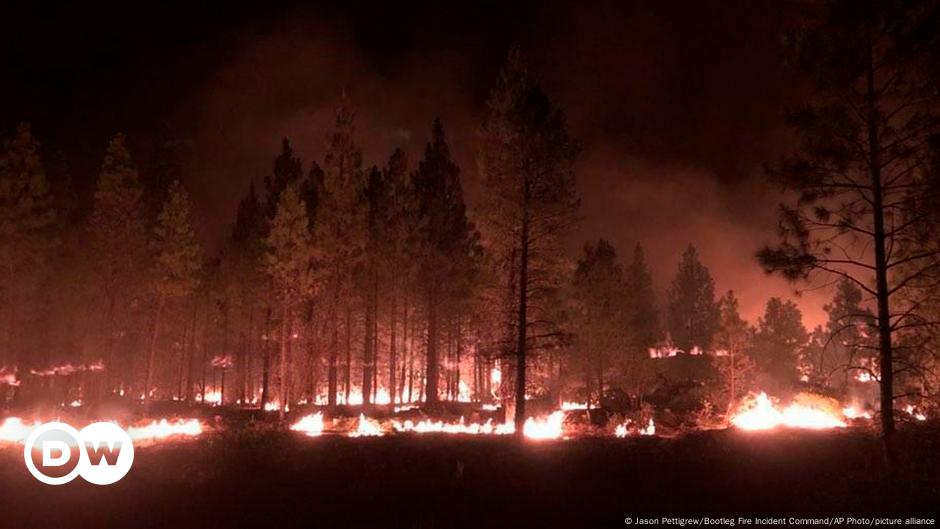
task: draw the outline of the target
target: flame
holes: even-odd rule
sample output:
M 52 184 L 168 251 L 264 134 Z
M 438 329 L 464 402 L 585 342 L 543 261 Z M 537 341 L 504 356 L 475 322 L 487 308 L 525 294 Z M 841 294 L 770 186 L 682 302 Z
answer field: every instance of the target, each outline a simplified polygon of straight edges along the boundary
M 623 438 L 627 436 L 628 432 L 627 423 L 623 423 L 616 426 L 615 432 L 615 436 L 619 438 Z
M 19 417 L 8 417 L 0 426 L 0 442 L 7 442 L 22 443 L 35 428 L 39 427 L 42 423 L 25 424 Z
M 408 433 L 435 433 L 476 435 L 483 434 L 497 434 L 498 426 L 494 424 L 492 420 L 488 420 L 484 423 L 466 423 L 462 416 L 458 423 L 445 423 L 441 421 L 434 422 L 428 419 L 415 423 L 411 420 L 407 420 L 403 423 L 396 421 L 392 421 L 392 426 L 397 432 Z
M 42 377 L 49 376 L 65 376 L 84 371 L 94 372 L 104 370 L 104 364 L 102 360 L 98 360 L 90 364 L 73 365 L 69 363 L 53 366 L 49 368 L 41 370 L 30 370 L 31 374 Z
M 849 406 L 842 409 L 843 414 L 846 418 L 851 420 L 864 419 L 871 419 L 872 415 L 869 411 L 861 410 L 854 406 Z
M 781 426 L 797 428 L 820 429 L 843 427 L 847 426 L 844 420 L 824 409 L 797 404 L 792 404 L 782 410 L 777 409 L 766 394 L 762 392 L 755 399 L 753 406 L 745 411 L 740 411 L 730 420 L 733 425 L 743 430 L 764 430 L 771 429 Z
M 639 435 L 646 436 L 654 436 L 656 432 L 655 424 L 651 416 L 645 427 L 639 427 L 636 431 Z M 616 426 L 615 431 L 615 436 L 619 438 L 624 438 L 630 435 L 629 425 L 633 422 L 628 420 L 623 423 Z
M 230 355 L 216 355 L 211 359 L 210 364 L 212 367 L 226 369 L 233 367 L 233 361 Z
M 305 416 L 289 428 L 292 430 L 302 432 L 309 436 L 313 437 L 322 435 L 324 426 L 322 411 L 316 413 Z
M 194 437 L 203 433 L 203 425 L 196 419 L 185 420 L 181 419 L 171 423 L 166 418 L 159 421 L 155 420 L 145 426 L 132 426 L 125 429 L 128 434 L 135 443 L 144 443 L 161 441 L 169 438 L 184 437 Z M 43 422 L 27 424 L 17 417 L 8 417 L 0 426 L 0 441 L 15 442 L 22 443 L 34 429 L 39 427 Z
M 559 410 L 554 412 L 545 419 L 534 419 L 530 417 L 525 421 L 523 431 L 524 436 L 530 439 L 536 440 L 555 439 L 561 438 L 563 433 L 563 425 L 565 414 L 563 410 Z
M 573 402 L 567 401 L 563 401 L 561 405 L 561 410 L 569 411 L 578 410 L 585 410 L 589 409 L 589 405 L 586 403 Z
M 199 420 L 195 419 L 184 420 L 183 418 L 171 423 L 165 418 L 158 421 L 154 420 L 149 424 L 142 426 L 132 426 L 127 428 L 126 431 L 133 441 L 152 442 L 174 437 L 193 437 L 198 436 L 203 433 L 203 427 Z
M 904 410 L 908 414 L 916 420 L 921 421 L 926 421 L 927 417 L 924 413 L 920 412 L 912 405 L 907 405 Z
M 280 403 L 276 401 L 270 401 L 264 404 L 264 411 L 276 411 L 280 410 Z
M 20 383 L 16 376 L 16 368 L 10 369 L 6 367 L 0 367 L 0 384 L 4 384 L 15 387 L 20 385 Z
M 195 398 L 196 402 L 204 402 L 208 404 L 214 405 L 218 405 L 222 403 L 222 392 L 219 390 L 213 390 L 209 391 L 206 391 L 204 398 L 202 394 L 197 394 Z
M 348 437 L 363 437 L 380 436 L 384 435 L 381 425 L 375 420 L 365 417 L 364 414 L 360 414 L 358 421 L 357 429 L 348 433 Z

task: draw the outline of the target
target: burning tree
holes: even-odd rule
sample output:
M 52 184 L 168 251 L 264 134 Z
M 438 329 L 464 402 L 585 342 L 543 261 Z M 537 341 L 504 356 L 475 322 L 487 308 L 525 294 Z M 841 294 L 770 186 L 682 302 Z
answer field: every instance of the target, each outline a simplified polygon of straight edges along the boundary
M 800 139 L 799 147 L 770 170 L 772 176 L 797 197 L 794 203 L 780 206 L 779 245 L 762 248 L 757 256 L 766 270 L 796 280 L 824 274 L 851 281 L 875 301 L 876 312 L 872 327 L 877 330 L 881 392 L 881 422 L 888 463 L 893 460 L 894 409 L 895 332 L 925 323 L 915 315 L 918 307 L 901 302 L 904 290 L 938 267 L 936 243 L 923 246 L 918 233 L 932 217 L 917 205 L 926 197 L 927 179 L 923 171 L 930 136 L 937 131 L 935 84 L 925 67 L 932 68 L 928 52 L 936 45 L 937 25 L 920 3 L 858 2 L 831 1 L 817 18 L 792 33 L 793 58 L 815 84 L 816 92 L 804 105 L 790 112 L 787 118 Z
M 503 258 L 512 298 L 515 365 L 515 432 L 522 432 L 525 420 L 526 372 L 531 339 L 545 338 L 552 333 L 546 330 L 546 322 L 531 311 L 558 280 L 558 275 L 548 272 L 560 259 L 559 237 L 574 223 L 579 202 L 576 196 L 573 166 L 578 150 L 567 134 L 564 115 L 555 108 L 529 73 L 518 50 L 513 50 L 501 72 L 496 86 L 490 94 L 487 117 L 483 125 L 479 165 L 488 195 L 486 220 L 490 224 L 494 250 Z

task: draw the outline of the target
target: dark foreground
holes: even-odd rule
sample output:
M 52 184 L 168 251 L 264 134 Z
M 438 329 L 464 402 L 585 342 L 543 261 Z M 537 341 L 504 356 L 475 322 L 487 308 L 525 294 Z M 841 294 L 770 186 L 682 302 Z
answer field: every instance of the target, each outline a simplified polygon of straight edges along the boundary
M 139 449 L 131 473 L 115 486 L 97 487 L 78 480 L 58 488 L 41 484 L 27 474 L 19 448 L 0 447 L 0 528 L 158 527 L 177 528 L 252 527 L 398 527 L 421 528 L 482 527 L 622 527 L 626 516 L 885 516 L 933 515 L 940 505 L 940 436 L 935 428 L 924 426 L 901 432 L 906 462 L 896 479 L 882 477 L 878 440 L 860 432 L 778 432 L 756 435 L 730 431 L 691 434 L 677 439 L 591 439 L 519 444 L 505 438 L 459 438 L 427 435 L 353 439 L 332 437 L 308 438 L 287 433 L 215 434 L 199 440 Z

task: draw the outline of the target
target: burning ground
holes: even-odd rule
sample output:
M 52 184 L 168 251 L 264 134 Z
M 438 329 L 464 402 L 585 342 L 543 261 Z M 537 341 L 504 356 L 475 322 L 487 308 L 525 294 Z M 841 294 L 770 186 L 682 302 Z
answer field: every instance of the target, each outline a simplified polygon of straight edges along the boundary
M 379 438 L 324 435 L 314 438 L 257 421 L 228 417 L 199 437 L 141 448 L 129 476 L 111 487 L 96 487 L 77 481 L 63 487 L 48 487 L 33 480 L 26 472 L 19 449 L 0 448 L 0 490 L 4 491 L 4 527 L 376 527 L 620 527 L 625 516 L 766 514 L 831 515 L 835 512 L 929 514 L 940 495 L 938 429 L 928 422 L 903 427 L 900 436 L 906 459 L 895 477 L 888 480 L 878 470 L 882 452 L 876 436 L 858 427 L 815 431 L 780 429 L 769 432 L 749 432 L 738 429 L 690 433 L 672 438 L 637 436 L 626 439 L 585 437 L 554 441 L 522 442 L 507 436 L 389 434 Z

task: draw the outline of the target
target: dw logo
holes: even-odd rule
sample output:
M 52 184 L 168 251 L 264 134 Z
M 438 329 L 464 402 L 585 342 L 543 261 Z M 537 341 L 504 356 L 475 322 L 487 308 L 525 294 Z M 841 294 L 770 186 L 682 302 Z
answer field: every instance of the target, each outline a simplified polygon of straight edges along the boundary
M 40 426 L 27 437 L 24 450 L 24 457 L 27 468 L 36 479 L 50 485 L 61 485 L 69 482 L 79 475 L 88 482 L 99 485 L 112 484 L 124 477 L 131 468 L 134 457 L 134 448 L 129 435 L 121 428 L 113 423 L 101 422 L 91 424 L 79 431 L 67 424 L 60 422 L 50 422 Z

